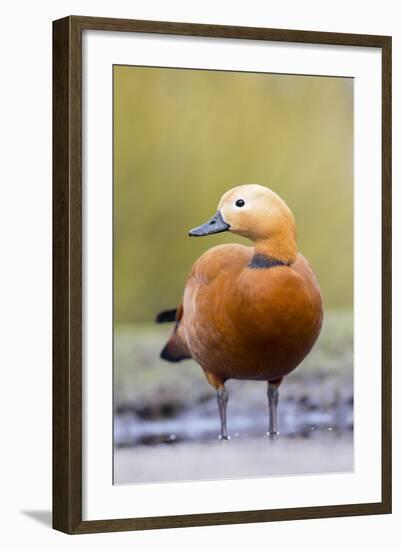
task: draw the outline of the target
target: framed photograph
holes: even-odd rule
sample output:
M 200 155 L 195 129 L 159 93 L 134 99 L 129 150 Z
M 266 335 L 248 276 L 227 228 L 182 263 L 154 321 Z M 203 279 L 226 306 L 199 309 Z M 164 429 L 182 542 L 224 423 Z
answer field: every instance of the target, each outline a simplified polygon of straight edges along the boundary
M 391 513 L 391 37 L 71 16 L 53 22 L 53 149 L 54 215 L 53 528 L 70 534 Z

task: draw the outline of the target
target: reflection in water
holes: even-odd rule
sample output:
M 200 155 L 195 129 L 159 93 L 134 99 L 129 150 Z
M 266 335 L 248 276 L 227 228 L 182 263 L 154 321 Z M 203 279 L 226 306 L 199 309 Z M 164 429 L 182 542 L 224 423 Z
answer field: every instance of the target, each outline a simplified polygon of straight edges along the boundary
M 149 445 L 162 443 L 175 444 L 185 441 L 215 440 L 219 429 L 215 399 L 211 399 L 206 402 L 200 403 L 188 410 L 180 410 L 170 418 L 151 418 L 151 412 L 147 415 L 139 414 L 134 411 L 124 410 L 115 415 L 114 426 L 114 441 L 116 447 L 124 447 L 138 445 Z M 353 409 L 352 398 L 345 399 L 337 396 L 336 400 L 323 407 L 319 407 L 304 397 L 298 400 L 292 399 L 281 399 L 279 410 L 279 424 L 281 436 L 295 438 L 319 437 L 322 433 L 334 431 L 338 434 L 351 431 L 353 426 Z M 247 411 L 247 415 L 233 405 L 230 411 L 229 422 L 229 432 L 232 438 L 245 438 L 262 437 L 266 435 L 267 425 L 267 411 L 259 410 Z

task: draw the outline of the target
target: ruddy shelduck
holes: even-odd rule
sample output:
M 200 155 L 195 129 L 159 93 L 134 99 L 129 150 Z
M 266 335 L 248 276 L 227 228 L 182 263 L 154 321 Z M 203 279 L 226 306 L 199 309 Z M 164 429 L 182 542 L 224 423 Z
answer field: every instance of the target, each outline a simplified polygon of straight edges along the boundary
M 316 278 L 308 262 L 297 250 L 295 219 L 287 204 L 273 191 L 260 185 L 242 185 L 226 191 L 219 203 L 217 213 L 207 222 L 189 231 L 189 236 L 200 237 L 226 231 L 243 236 L 253 242 L 253 247 L 236 244 L 223 244 L 209 249 L 195 262 L 187 280 L 181 304 L 175 310 L 160 312 L 156 322 L 175 321 L 175 327 L 161 354 L 162 359 L 173 362 L 193 357 L 202 368 L 208 381 L 216 389 L 221 425 L 221 439 L 228 439 L 226 417 L 228 397 L 225 382 L 230 379 L 255 380 L 268 381 L 267 393 L 269 406 L 269 434 L 273 436 L 278 433 L 277 423 L 278 389 L 284 377 L 294 370 L 311 350 L 319 335 L 323 316 L 322 297 Z

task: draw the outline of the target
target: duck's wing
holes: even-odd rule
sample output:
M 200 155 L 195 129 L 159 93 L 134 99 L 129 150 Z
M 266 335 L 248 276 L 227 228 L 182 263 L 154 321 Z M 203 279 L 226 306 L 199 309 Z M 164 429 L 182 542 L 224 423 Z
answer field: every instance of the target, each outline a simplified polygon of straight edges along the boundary
M 226 244 L 211 248 L 202 255 L 195 263 L 190 273 L 187 281 L 186 288 L 191 294 L 191 289 L 195 290 L 208 285 L 219 276 L 224 276 L 225 273 L 230 274 L 243 268 L 251 259 L 253 252 L 253 248 L 237 244 Z M 162 312 L 156 318 L 157 322 L 164 322 L 175 321 L 175 326 L 166 345 L 161 352 L 161 358 L 171 362 L 177 362 L 187 358 L 192 358 L 186 340 L 184 327 L 186 318 L 191 307 L 190 304 L 186 316 L 182 300 L 176 310 L 170 310 Z

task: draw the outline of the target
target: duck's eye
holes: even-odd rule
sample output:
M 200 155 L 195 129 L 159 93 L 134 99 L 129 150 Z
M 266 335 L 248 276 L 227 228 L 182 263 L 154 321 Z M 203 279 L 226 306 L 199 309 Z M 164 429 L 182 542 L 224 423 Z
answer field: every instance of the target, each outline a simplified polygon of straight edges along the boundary
M 245 201 L 242 199 L 238 199 L 235 204 L 238 207 L 243 207 L 245 205 Z

